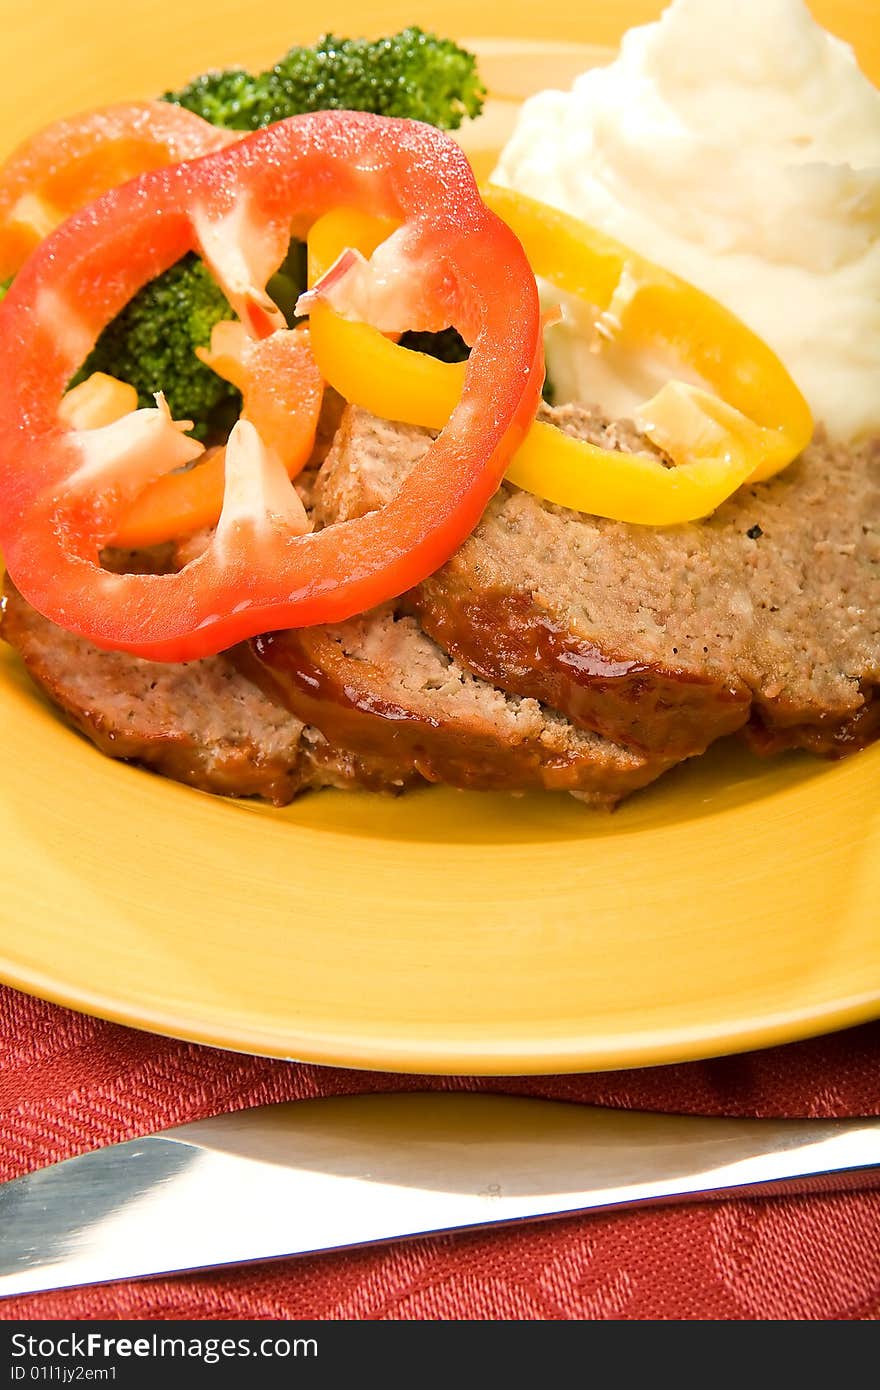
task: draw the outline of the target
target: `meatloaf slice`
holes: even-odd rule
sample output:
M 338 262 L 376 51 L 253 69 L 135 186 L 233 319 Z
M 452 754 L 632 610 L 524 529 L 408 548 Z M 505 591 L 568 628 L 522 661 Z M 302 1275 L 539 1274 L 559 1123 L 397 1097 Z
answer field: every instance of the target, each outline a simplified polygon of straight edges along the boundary
M 475 531 L 448 563 L 404 599 L 430 636 L 470 670 L 499 686 L 559 710 L 577 725 L 627 746 L 667 757 L 693 756 L 719 736 L 747 726 L 758 748 L 798 746 L 835 754 L 866 744 L 880 732 L 880 440 L 849 450 L 818 438 L 799 460 L 770 482 L 742 489 L 706 521 L 669 528 L 636 527 L 556 507 L 512 486 L 502 485 Z M 387 503 L 430 442 L 426 431 L 377 419 L 361 409 L 349 408 L 319 477 L 315 494 L 316 515 L 323 525 L 360 514 Z M 627 450 L 647 446 L 631 426 L 609 426 L 587 409 L 570 406 L 544 411 L 544 418 L 570 434 Z
M 7 578 L 0 613 L 0 634 L 20 654 L 33 681 L 105 755 L 135 762 L 201 790 L 244 797 L 259 796 L 281 806 L 307 788 L 332 785 L 398 789 L 417 778 L 407 768 L 381 759 L 362 759 L 330 745 L 316 729 L 307 727 L 257 688 L 239 671 L 230 653 L 185 664 L 152 663 L 123 653 L 102 651 L 46 620 L 27 604 Z
M 507 696 L 462 671 L 423 634 L 414 619 L 382 610 L 333 629 L 313 629 L 257 639 L 258 658 L 245 647 L 199 661 L 179 664 L 153 663 L 122 653 L 102 651 L 49 622 L 28 605 L 7 579 L 0 614 L 0 635 L 19 652 L 32 679 L 79 730 L 109 756 L 135 762 L 191 786 L 225 795 L 258 796 L 283 806 L 304 790 L 328 786 L 397 791 L 427 781 L 481 789 L 525 790 L 534 787 L 574 791 L 589 803 L 610 806 L 665 771 L 668 761 L 640 756 L 577 729 L 531 700 Z
M 626 750 L 598 735 L 573 727 L 565 718 L 528 697 L 507 694 L 470 674 L 426 636 L 416 620 L 389 607 L 376 610 L 337 626 L 276 633 L 257 638 L 250 645 L 252 659 L 244 667 L 273 697 L 282 699 L 298 718 L 319 728 L 331 745 L 348 748 L 365 758 L 390 757 L 430 782 L 442 782 L 461 788 L 521 791 L 530 788 L 571 791 L 590 804 L 609 806 L 658 777 L 675 760 Z

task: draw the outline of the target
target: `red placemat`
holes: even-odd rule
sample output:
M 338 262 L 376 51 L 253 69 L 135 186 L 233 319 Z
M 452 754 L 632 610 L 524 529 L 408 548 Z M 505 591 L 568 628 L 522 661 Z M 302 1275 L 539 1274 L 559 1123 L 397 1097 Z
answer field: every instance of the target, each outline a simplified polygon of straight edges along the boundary
M 615 1319 L 860 1320 L 880 1318 L 880 1191 L 835 1196 L 744 1200 L 573 1218 L 530 1226 L 417 1240 L 393 1246 L 309 1257 L 218 1274 L 208 1273 L 16 1298 L 0 1303 L 0 1319 L 61 1318 L 213 1319 L 578 1320 Z M 326 1068 L 241 1056 L 127 1030 L 0 988 L 0 1181 L 98 1146 L 223 1111 L 267 1102 L 345 1093 L 429 1088 L 487 1090 L 637 1108 L 726 1115 L 838 1116 L 880 1114 L 880 1023 L 806 1042 L 707 1062 L 621 1072 L 542 1078 L 417 1077 Z

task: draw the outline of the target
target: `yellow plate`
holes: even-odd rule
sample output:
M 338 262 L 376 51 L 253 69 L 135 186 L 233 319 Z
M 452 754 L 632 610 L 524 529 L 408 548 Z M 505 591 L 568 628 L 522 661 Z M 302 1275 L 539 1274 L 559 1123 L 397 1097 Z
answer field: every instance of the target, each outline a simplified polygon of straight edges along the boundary
M 0 659 L 0 717 L 5 749 L 0 775 L 1 975 L 10 984 L 86 1011 L 151 1030 L 245 1051 L 344 1065 L 418 1071 L 506 1073 L 623 1068 L 773 1044 L 880 1014 L 880 808 L 877 795 L 880 748 L 833 767 L 795 756 L 762 765 L 729 748 L 675 772 L 612 816 L 594 815 L 562 796 L 510 798 L 429 790 L 397 802 L 364 795 L 324 792 L 282 812 L 213 799 L 104 759 L 54 718 L 5 651 Z M 16 11 L 4 34 L 4 141 L 11 143 L 48 118 L 101 101 L 156 92 L 213 63 L 264 61 L 311 32 L 291 32 L 287 0 L 250 9 L 237 0 L 159 1 L 121 24 L 111 0 L 80 0 L 72 27 L 69 6 L 56 1 Z M 534 42 L 483 47 L 496 100 L 487 126 L 469 133 L 478 163 L 528 87 L 569 76 L 574 59 L 557 41 L 613 42 L 625 23 L 659 12 L 653 4 L 542 7 L 506 0 L 481 11 L 483 31 Z M 413 21 L 463 35 L 474 31 L 473 5 L 393 2 L 371 7 L 371 33 Z M 834 29 L 863 42 L 863 62 L 877 79 L 879 38 L 867 3 L 815 6 Z M 362 31 L 359 7 L 329 2 L 320 23 L 337 32 Z

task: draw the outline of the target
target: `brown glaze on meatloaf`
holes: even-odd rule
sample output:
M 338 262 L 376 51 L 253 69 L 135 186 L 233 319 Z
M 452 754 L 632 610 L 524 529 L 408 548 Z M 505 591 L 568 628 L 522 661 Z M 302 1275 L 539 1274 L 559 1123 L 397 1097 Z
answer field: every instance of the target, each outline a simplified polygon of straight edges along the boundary
M 665 770 L 668 762 L 639 755 L 573 728 L 564 718 L 539 708 L 534 701 L 507 696 L 463 672 L 422 633 L 414 619 L 379 611 L 335 629 L 314 629 L 257 639 L 258 659 L 246 646 L 194 663 L 153 663 L 122 653 L 101 651 L 36 614 L 7 580 L 0 615 L 0 635 L 19 652 L 32 679 L 77 729 L 107 755 L 138 764 L 199 789 L 230 796 L 262 798 L 282 806 L 304 791 L 327 786 L 397 792 L 426 781 L 484 790 L 526 790 L 533 787 L 571 791 L 590 804 L 609 807 Z
M 880 443 L 848 451 L 820 439 L 774 481 L 741 490 L 706 521 L 670 528 L 636 527 L 565 510 L 504 484 L 475 531 L 446 565 L 404 599 L 429 634 L 468 668 L 503 688 L 559 709 L 575 723 L 627 746 L 677 758 L 699 753 L 717 737 L 747 726 L 757 748 L 803 747 L 835 755 L 866 744 L 880 732 L 873 709 L 880 682 Z M 360 514 L 388 502 L 428 444 L 430 434 L 349 408 L 317 482 L 316 515 L 322 524 Z M 627 450 L 646 446 L 631 426 L 608 426 L 586 409 L 570 406 L 543 412 L 545 418 L 573 435 Z
M 7 577 L 0 615 L 0 634 L 20 654 L 31 677 L 68 720 L 108 756 L 137 763 L 190 786 L 219 794 L 263 798 L 281 806 L 305 789 L 328 786 L 399 790 L 416 776 L 405 766 L 381 759 L 365 759 L 331 746 L 317 729 L 304 726 L 284 706 L 270 699 L 238 670 L 231 653 L 184 664 L 152 663 L 123 653 L 102 651 L 44 619 L 22 599 Z
M 256 638 L 250 645 L 252 659 L 243 668 L 272 695 L 283 700 L 297 717 L 319 728 L 332 745 L 345 747 L 364 757 L 392 757 L 428 780 L 461 788 L 521 791 L 531 788 L 572 791 L 591 804 L 609 806 L 658 777 L 675 759 L 644 755 L 572 726 L 566 719 L 529 698 L 506 694 L 467 672 L 426 636 L 415 619 L 385 607 L 337 626 L 284 632 Z

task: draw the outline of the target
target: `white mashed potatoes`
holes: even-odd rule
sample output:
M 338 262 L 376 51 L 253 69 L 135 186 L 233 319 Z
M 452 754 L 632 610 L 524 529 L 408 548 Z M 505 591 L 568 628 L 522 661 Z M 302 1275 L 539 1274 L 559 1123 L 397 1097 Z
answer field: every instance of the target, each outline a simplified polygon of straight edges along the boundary
M 819 28 L 801 0 L 675 0 L 657 23 L 629 31 L 613 64 L 581 75 L 569 92 L 544 91 L 527 102 L 492 179 L 587 221 L 702 288 L 729 307 L 776 350 L 808 400 L 814 415 L 838 438 L 880 431 L 880 94 L 860 71 L 848 46 Z M 652 363 L 628 368 L 590 338 L 588 322 L 567 304 L 567 321 L 547 333 L 548 368 L 559 398 L 597 401 L 618 410 L 652 389 Z

